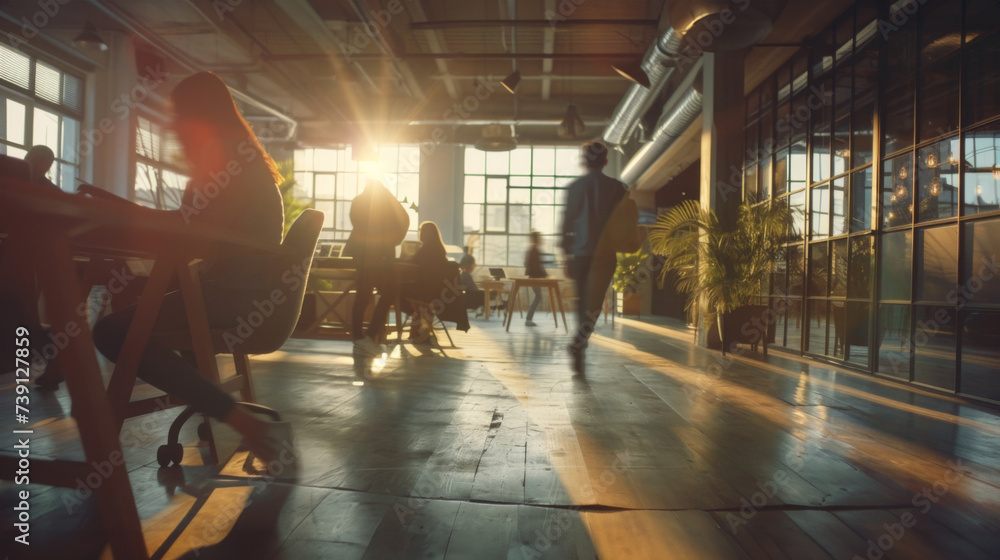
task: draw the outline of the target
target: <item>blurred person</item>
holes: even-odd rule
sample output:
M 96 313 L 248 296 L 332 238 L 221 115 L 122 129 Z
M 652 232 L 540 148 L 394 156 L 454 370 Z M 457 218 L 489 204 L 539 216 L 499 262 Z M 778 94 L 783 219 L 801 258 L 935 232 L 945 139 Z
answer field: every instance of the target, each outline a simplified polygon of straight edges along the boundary
M 601 235 L 612 213 L 627 193 L 624 184 L 606 175 L 602 171 L 608 162 L 606 145 L 599 141 L 591 141 L 584 144 L 581 149 L 582 163 L 587 173 L 569 184 L 563 222 L 561 246 L 566 255 L 566 275 L 574 281 L 578 297 L 577 308 L 578 328 L 568 349 L 572 359 L 572 367 L 576 377 L 582 378 L 585 374 L 585 350 L 600 313 L 603 301 L 616 267 L 616 255 L 613 249 L 600 242 Z
M 541 243 L 541 234 L 537 231 L 532 231 L 530 235 L 530 245 L 525 260 L 525 275 L 529 278 L 545 278 L 549 276 L 542 263 L 540 247 Z M 526 322 L 526 326 L 533 327 L 538 325 L 532 320 L 542 298 L 542 291 L 541 287 L 536 286 L 532 288 L 534 296 L 527 313 Z
M 459 279 L 459 286 L 465 296 L 466 308 L 478 310 L 485 305 L 484 294 L 477 284 L 472 276 L 472 272 L 476 269 L 476 259 L 470 254 L 465 254 L 462 258 L 459 264 L 461 272 Z M 476 313 L 477 317 L 481 315 L 481 310 Z
M 456 280 L 460 281 L 459 266 L 448 258 L 440 230 L 433 221 L 422 222 L 419 228 L 419 239 L 422 244 L 410 262 L 418 266 L 415 281 L 404 289 L 404 294 L 408 297 L 429 304 L 439 319 L 455 322 L 458 329 L 467 331 L 469 327 L 465 306 L 465 300 L 462 293 L 455 293 Z M 412 309 L 408 309 L 412 317 L 410 339 L 417 343 L 428 342 L 433 325 L 425 324 L 422 317 Z M 450 305 L 461 299 L 458 305 Z
M 409 216 L 401 204 L 381 182 L 369 180 L 363 191 L 353 199 L 350 209 L 350 217 L 353 228 L 344 249 L 344 255 L 352 257 L 356 271 L 356 293 L 351 316 L 351 334 L 354 346 L 353 353 L 355 367 L 365 366 L 366 361 L 387 353 L 383 345 L 389 308 L 396 301 L 397 289 L 397 280 L 394 267 L 396 246 L 403 242 L 409 227 Z M 379 297 L 371 318 L 366 336 L 364 329 L 364 314 L 377 288 Z
M 191 178 L 184 191 L 181 208 L 170 213 L 177 216 L 178 224 L 199 223 L 249 240 L 278 244 L 282 239 L 284 213 L 281 196 L 277 186 L 281 179 L 276 167 L 238 110 L 225 83 L 212 72 L 199 72 L 184 79 L 175 87 L 170 96 L 177 136 L 190 167 Z M 167 393 L 177 396 L 199 411 L 227 424 L 240 434 L 252 453 L 269 465 L 284 446 L 291 443 L 290 424 L 262 420 L 238 406 L 230 395 L 204 377 L 190 362 L 168 348 L 151 341 L 145 349 L 138 367 L 138 377 Z M 273 260 L 252 256 L 230 256 L 204 260 L 201 274 L 204 303 L 210 328 L 230 328 L 236 326 L 236 319 L 254 311 L 253 301 L 267 299 L 275 285 L 280 285 L 280 271 Z M 114 312 L 98 321 L 94 328 L 94 341 L 101 353 L 111 361 L 117 361 L 137 307 L 131 306 Z M 181 292 L 171 292 L 164 297 L 154 330 L 175 330 L 188 328 Z M 227 188 L 218 188 L 214 178 L 229 172 Z M 207 205 L 194 203 L 198 198 L 210 200 Z M 234 164 L 240 169 L 239 174 L 228 171 Z M 166 212 L 160 210 L 142 209 L 146 212 Z

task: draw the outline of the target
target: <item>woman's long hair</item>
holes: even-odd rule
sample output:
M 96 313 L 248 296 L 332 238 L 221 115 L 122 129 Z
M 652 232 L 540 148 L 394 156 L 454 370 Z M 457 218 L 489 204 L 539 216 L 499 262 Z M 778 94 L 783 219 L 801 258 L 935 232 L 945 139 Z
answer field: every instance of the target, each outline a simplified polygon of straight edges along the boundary
M 432 221 L 426 221 L 420 224 L 419 231 L 419 239 L 422 244 L 420 250 L 425 256 L 432 257 L 440 257 L 441 260 L 447 260 L 447 254 L 441 234 L 436 224 Z
M 193 122 L 212 130 L 222 142 L 226 156 L 244 168 L 262 165 L 273 178 L 276 184 L 280 184 L 283 180 L 274 162 L 266 152 L 249 125 L 241 115 L 225 83 L 216 74 L 209 72 L 198 72 L 182 80 L 173 90 L 170 97 L 174 109 L 175 119 Z M 219 172 L 223 169 L 196 169 L 195 174 L 212 171 Z

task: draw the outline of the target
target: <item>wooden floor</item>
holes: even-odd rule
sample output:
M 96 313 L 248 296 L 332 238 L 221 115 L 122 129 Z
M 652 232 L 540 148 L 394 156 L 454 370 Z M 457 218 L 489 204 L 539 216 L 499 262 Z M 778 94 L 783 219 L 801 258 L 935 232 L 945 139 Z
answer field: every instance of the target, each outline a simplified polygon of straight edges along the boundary
M 269 482 L 243 477 L 232 463 L 222 471 L 199 465 L 204 454 L 192 425 L 185 428 L 186 464 L 182 469 L 158 469 L 154 454 L 176 409 L 128 421 L 123 434 L 126 461 L 153 558 L 344 559 L 444 558 L 477 560 L 550 558 L 651 559 L 1000 559 L 1000 413 L 957 399 L 772 351 L 766 362 L 758 355 L 725 357 L 693 346 L 688 330 L 627 319 L 599 326 L 587 354 L 588 380 L 571 380 L 565 334 L 544 314 L 532 330 L 516 317 L 508 335 L 498 319 L 474 321 L 470 333 L 451 333 L 460 348 L 439 352 L 399 346 L 373 381 L 362 383 L 353 375 L 348 342 L 294 340 L 279 353 L 253 360 L 259 398 L 293 422 L 300 456 L 297 478 Z M 92 499 L 85 492 L 33 486 L 31 549 L 12 545 L 13 484 L 0 483 L 0 549 L 14 558 L 108 558 Z M 77 455 L 64 388 L 49 398 L 33 393 L 33 418 L 45 418 L 47 436 L 33 439 L 33 454 Z M 0 409 L 13 402 L 9 376 L 1 378 Z M 217 429 L 226 456 L 236 447 L 232 432 Z M 10 452 L 12 422 L 0 428 L 0 446 Z

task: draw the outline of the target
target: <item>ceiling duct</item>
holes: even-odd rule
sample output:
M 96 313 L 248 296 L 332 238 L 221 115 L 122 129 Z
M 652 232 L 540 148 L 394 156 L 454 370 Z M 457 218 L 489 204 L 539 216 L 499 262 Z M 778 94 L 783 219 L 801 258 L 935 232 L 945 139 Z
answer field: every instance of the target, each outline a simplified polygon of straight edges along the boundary
M 649 168 L 691 124 L 700 115 L 702 108 L 702 94 L 693 88 L 678 101 L 673 110 L 663 117 L 653 133 L 649 142 L 645 144 L 627 164 L 621 174 L 621 181 L 630 187 L 635 185 L 641 177 Z
M 770 33 L 774 22 L 787 3 L 787 0 L 696 0 L 698 1 L 668 2 L 666 9 L 671 26 L 690 43 L 697 44 L 699 49 L 708 52 L 721 52 L 738 50 L 749 47 L 757 43 Z
M 475 148 L 484 151 L 490 152 L 511 151 L 517 147 L 517 142 L 514 136 L 514 127 L 511 125 L 491 124 L 485 126 L 482 130 L 482 137 L 475 142 Z
M 641 66 L 648 77 L 651 85 L 648 89 L 640 84 L 633 84 L 614 111 L 611 122 L 605 130 L 603 137 L 605 141 L 611 144 L 623 144 L 632 133 L 641 116 L 647 111 L 659 95 L 675 68 L 671 65 L 671 59 L 679 53 L 682 45 L 681 35 L 673 29 L 666 29 L 649 49 L 643 59 Z

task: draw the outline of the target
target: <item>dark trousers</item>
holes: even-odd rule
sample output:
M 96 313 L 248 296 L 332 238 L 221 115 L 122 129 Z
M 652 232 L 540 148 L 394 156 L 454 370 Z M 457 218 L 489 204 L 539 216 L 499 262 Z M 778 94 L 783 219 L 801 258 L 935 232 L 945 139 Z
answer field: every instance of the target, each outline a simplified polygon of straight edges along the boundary
M 542 296 L 542 291 L 541 287 L 531 287 L 532 291 L 534 295 L 534 297 L 529 307 L 527 314 L 526 320 L 531 321 L 535 313 L 541 302 Z
M 227 417 L 235 402 L 233 398 L 202 375 L 192 362 L 180 356 L 173 350 L 151 341 L 143 352 L 137 371 L 138 377 L 166 393 L 180 398 L 200 412 L 222 421 Z M 201 284 L 209 328 L 229 328 L 235 326 L 240 318 L 245 317 L 255 309 L 251 303 L 256 299 L 266 299 L 266 295 L 234 289 L 230 283 L 208 281 Z M 115 312 L 97 321 L 93 330 L 94 345 L 108 359 L 114 363 L 118 360 L 125 338 L 138 306 L 130 306 Z M 181 292 L 172 292 L 165 296 L 154 325 L 154 338 L 157 331 L 169 331 L 186 330 L 188 326 Z
M 466 306 L 466 309 L 476 309 L 484 305 L 484 292 L 480 290 L 475 291 L 465 291 L 464 294 Z
M 597 320 L 600 314 L 607 290 L 610 285 L 617 263 L 615 253 L 594 255 L 574 256 L 571 265 L 571 269 L 577 292 L 577 308 L 578 328 L 573 340 L 573 347 L 581 350 L 586 348 L 588 340 L 596 325 Z
M 364 318 L 364 313 L 372 298 L 374 289 L 378 289 L 379 299 L 374 309 L 368 329 L 367 336 L 378 342 L 384 340 L 389 308 L 396 300 L 397 283 L 395 277 L 394 269 L 391 262 L 382 262 L 369 264 L 355 257 L 357 274 L 356 285 L 356 293 L 351 316 L 351 330 L 352 340 L 362 340 L 365 336 L 363 328 Z

